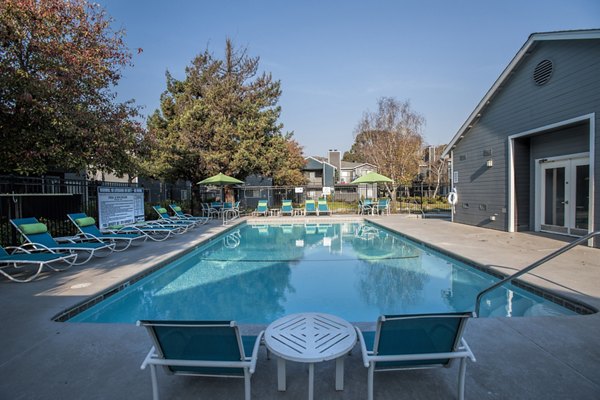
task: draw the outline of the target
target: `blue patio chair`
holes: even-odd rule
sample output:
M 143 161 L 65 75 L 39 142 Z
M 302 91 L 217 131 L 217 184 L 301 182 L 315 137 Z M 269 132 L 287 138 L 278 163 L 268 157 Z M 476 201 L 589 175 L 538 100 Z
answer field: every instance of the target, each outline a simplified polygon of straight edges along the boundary
M 264 332 L 260 332 L 257 336 L 241 336 L 238 327 L 234 321 L 138 321 L 136 325 L 146 327 L 152 340 L 153 345 L 140 368 L 145 369 L 149 364 L 151 374 L 153 393 L 153 400 L 159 400 L 158 385 L 156 374 L 156 366 L 162 365 L 167 373 L 178 375 L 190 375 L 199 376 L 244 378 L 245 384 L 245 400 L 251 400 L 251 376 L 255 370 L 260 343 Z
M 377 205 L 377 212 L 381 214 L 385 213 L 385 214 L 389 215 L 390 213 L 390 200 L 388 199 L 379 199 Z
M 253 215 L 257 215 L 255 216 L 262 215 L 267 216 L 268 211 L 269 211 L 268 207 L 268 203 L 267 200 L 259 200 L 258 203 L 256 210 L 253 213 Z
M 60 243 L 48 233 L 47 225 L 39 222 L 36 218 L 21 218 L 19 219 L 10 219 L 11 223 L 25 239 L 27 243 L 23 247 L 30 247 L 40 250 L 50 250 L 58 252 L 65 251 L 73 254 L 77 254 L 77 261 L 81 252 L 89 253 L 88 257 L 84 260 L 80 262 L 73 262 L 74 265 L 82 265 L 94 256 L 100 257 L 109 255 L 114 251 L 115 243 L 104 243 L 96 239 L 84 239 L 77 237 L 70 237 L 60 238 Z
M 156 222 L 162 226 L 181 227 L 187 231 L 188 230 L 195 227 L 197 223 L 193 221 L 183 220 L 171 218 L 166 209 L 158 205 L 152 206 L 152 207 L 159 216 L 159 218 Z
M 318 215 L 318 212 L 315 206 L 315 204 L 314 200 L 306 200 L 305 203 L 304 211 L 304 215 L 306 215 L 313 214 Z
M 10 280 L 16 282 L 22 283 L 29 282 L 36 278 L 42 271 L 45 266 L 54 271 L 63 271 L 73 265 L 77 257 L 77 254 L 62 254 L 49 250 L 38 251 L 34 250 L 28 250 L 22 247 L 8 247 L 4 248 L 0 246 L 0 273 Z M 37 267 L 37 270 L 28 274 L 23 269 L 32 265 Z M 14 274 L 3 270 L 6 268 L 10 269 Z
M 326 214 L 327 214 L 331 215 L 331 211 L 328 206 L 327 201 L 325 198 L 319 198 L 318 201 L 317 215 Z
M 209 217 L 204 217 L 192 216 L 191 214 L 187 214 L 183 212 L 181 207 L 176 204 L 170 204 L 169 206 L 174 213 L 174 217 L 179 219 L 182 220 L 193 221 L 197 223 L 198 224 L 205 224 L 209 221 Z
M 102 242 L 115 243 L 115 252 L 123 251 L 129 248 L 134 242 L 140 244 L 146 241 L 149 236 L 141 233 L 102 233 L 96 225 L 95 219 L 86 215 L 85 213 L 72 213 L 66 215 L 76 227 L 84 238 L 88 238 L 96 239 Z M 116 244 L 123 244 L 123 247 L 117 247 Z
M 403 315 L 379 316 L 375 332 L 362 332 L 356 328 L 360 343 L 364 365 L 368 368 L 368 399 L 373 400 L 373 376 L 375 371 L 383 371 L 445 367 L 449 367 L 453 359 L 460 359 L 458 390 L 458 399 L 463 400 L 466 368 L 466 359 L 470 358 L 474 362 L 475 358 L 468 345 L 462 336 L 466 323 L 473 314 L 469 312 L 463 313 Z
M 280 212 L 281 215 L 288 214 L 291 216 L 295 215 L 294 214 L 294 209 L 292 204 L 292 200 L 282 200 L 282 204 Z
M 371 199 L 366 199 L 364 200 L 359 201 L 359 214 L 364 214 L 362 215 L 369 214 L 373 214 L 374 209 L 374 205 Z

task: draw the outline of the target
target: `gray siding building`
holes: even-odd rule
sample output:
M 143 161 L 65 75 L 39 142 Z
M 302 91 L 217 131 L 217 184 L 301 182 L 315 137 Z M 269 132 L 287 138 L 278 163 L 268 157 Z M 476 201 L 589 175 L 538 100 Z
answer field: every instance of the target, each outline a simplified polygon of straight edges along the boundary
M 452 160 L 452 186 L 456 189 L 457 199 L 453 221 L 505 231 L 537 231 L 579 236 L 600 228 L 600 153 L 600 131 L 600 30 L 582 30 L 532 34 L 444 150 L 443 156 L 450 156 Z
M 307 186 L 316 188 L 329 187 L 333 187 L 335 182 L 335 175 L 336 167 L 328 162 L 310 156 L 305 158 L 305 165 L 303 169 L 303 172 L 307 180 Z

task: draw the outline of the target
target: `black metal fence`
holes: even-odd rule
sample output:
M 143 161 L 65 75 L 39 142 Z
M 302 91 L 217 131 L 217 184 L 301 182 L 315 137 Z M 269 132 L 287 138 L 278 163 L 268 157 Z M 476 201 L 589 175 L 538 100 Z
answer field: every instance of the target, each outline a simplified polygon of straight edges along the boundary
M 98 219 L 98 187 L 103 186 L 144 188 L 144 198 L 146 206 L 146 217 L 151 217 L 153 212 L 149 205 L 165 202 L 168 198 L 180 202 L 185 201 L 191 205 L 191 187 L 178 184 L 167 184 L 156 181 L 150 181 L 142 183 L 134 183 L 112 182 L 77 179 L 65 179 L 57 177 L 32 177 L 0 176 L 0 245 L 17 245 L 21 243 L 16 231 L 10 224 L 10 219 L 28 217 L 35 217 L 47 225 L 50 232 L 53 236 L 67 236 L 77 234 L 76 229 L 68 219 L 66 214 L 81 212 Z
M 111 182 L 53 177 L 34 177 L 0 176 L 0 243 L 5 246 L 19 244 L 21 240 L 10 223 L 11 218 L 35 217 L 48 226 L 50 233 L 54 236 L 67 236 L 76 234 L 75 228 L 65 215 L 69 213 L 83 212 L 98 219 L 98 187 L 102 186 L 143 188 L 146 219 L 156 219 L 151 206 L 157 204 L 165 205 L 169 202 L 173 201 L 181 205 L 187 212 L 198 215 L 201 209 L 200 203 L 213 201 L 223 197 L 223 188 L 210 188 L 194 186 L 186 182 L 166 183 L 153 180 L 146 180 L 136 183 Z M 256 208 L 259 199 L 267 199 L 270 208 L 280 208 L 284 199 L 291 199 L 296 207 L 303 207 L 306 199 L 316 199 L 326 195 L 331 210 L 336 214 L 357 213 L 359 200 L 367 198 L 385 197 L 385 192 L 378 193 L 376 185 L 337 185 L 330 189 L 308 186 L 297 187 L 289 186 L 241 186 L 233 188 L 233 195 L 236 201 L 241 201 L 241 211 L 250 212 Z M 449 212 L 450 208 L 443 198 L 430 198 L 416 188 L 411 192 L 418 195 L 406 198 L 400 196 L 391 205 L 391 213 L 432 213 Z

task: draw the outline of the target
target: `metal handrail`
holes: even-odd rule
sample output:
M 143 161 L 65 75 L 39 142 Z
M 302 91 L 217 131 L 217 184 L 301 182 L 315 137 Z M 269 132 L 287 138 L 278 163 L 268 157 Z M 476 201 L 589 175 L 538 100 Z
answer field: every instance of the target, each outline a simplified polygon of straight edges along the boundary
M 234 220 L 240 217 L 239 210 L 240 209 L 232 208 L 230 209 L 226 209 L 222 210 L 222 213 L 223 225 L 227 225 L 229 222 Z M 228 217 L 231 216 L 231 218 Z
M 600 231 L 596 231 L 579 238 L 548 255 L 533 263 L 521 270 L 503 279 L 478 293 L 475 305 L 475 316 L 479 316 L 482 297 L 486 294 L 507 282 L 511 281 L 520 276 L 527 273 L 537 267 L 566 252 L 582 243 L 587 241 L 595 236 L 600 235 Z

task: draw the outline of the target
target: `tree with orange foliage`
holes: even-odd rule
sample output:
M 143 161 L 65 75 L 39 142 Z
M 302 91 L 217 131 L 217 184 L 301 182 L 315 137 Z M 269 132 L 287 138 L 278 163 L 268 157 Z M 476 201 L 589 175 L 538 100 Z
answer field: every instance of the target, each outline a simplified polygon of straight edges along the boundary
M 30 175 L 43 174 L 50 170 L 96 170 L 113 171 L 118 174 L 135 172 L 135 152 L 143 136 L 143 129 L 135 119 L 138 112 L 132 101 L 121 103 L 115 101 L 116 94 L 112 90 L 121 77 L 121 69 L 130 65 L 131 55 L 124 44 L 122 31 L 112 31 L 111 20 L 99 6 L 82 0 L 0 0 L 0 142 L 0 172 Z

